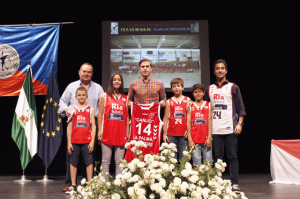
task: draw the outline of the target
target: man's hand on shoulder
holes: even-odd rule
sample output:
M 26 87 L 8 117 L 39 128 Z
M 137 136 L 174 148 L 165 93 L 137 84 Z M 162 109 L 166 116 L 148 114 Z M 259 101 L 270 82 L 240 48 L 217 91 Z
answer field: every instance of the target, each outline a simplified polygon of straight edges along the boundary
M 67 107 L 65 110 L 64 110 L 67 117 L 69 118 L 71 115 L 71 113 Z
M 163 100 L 162 99 L 159 103 L 160 107 L 165 107 L 165 101 Z

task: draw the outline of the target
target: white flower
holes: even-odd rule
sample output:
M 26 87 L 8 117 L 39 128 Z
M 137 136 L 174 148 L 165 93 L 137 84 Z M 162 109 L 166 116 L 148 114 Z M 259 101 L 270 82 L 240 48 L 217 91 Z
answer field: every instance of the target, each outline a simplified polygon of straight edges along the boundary
M 192 175 L 189 179 L 189 181 L 193 182 L 191 183 L 196 183 L 199 179 L 200 178 L 196 175 Z
M 210 196 L 209 199 L 220 199 L 220 197 L 216 195 L 214 195 L 214 194 Z
M 121 184 L 121 180 L 120 179 L 116 179 L 115 181 L 114 179 L 114 183 L 116 186 L 120 186 Z
M 199 186 L 204 186 L 205 185 L 204 181 L 200 180 L 198 183 Z
M 175 153 L 171 153 L 171 157 L 175 157 Z
M 81 181 L 81 185 L 85 185 L 86 181 L 86 179 L 84 177 Z
M 119 194 L 117 193 L 113 193 L 115 194 L 111 195 L 111 198 L 114 199 L 120 199 L 121 198 Z
M 111 186 L 111 183 L 109 182 L 106 183 L 107 186 Z
M 156 178 L 157 180 L 163 177 L 162 176 L 161 174 L 156 174 L 155 176 L 155 180 Z
M 132 197 L 134 196 L 134 191 L 133 187 L 129 187 L 127 190 L 128 195 Z
M 171 162 L 174 164 L 176 164 L 178 162 L 177 159 L 173 158 L 171 158 Z
M 137 140 L 131 140 L 130 143 L 131 145 L 135 145 L 136 141 Z
M 186 162 L 185 165 L 185 169 L 190 170 L 192 169 L 192 165 L 188 162 Z
M 127 142 L 125 145 L 125 147 L 127 150 L 130 146 L 130 143 Z
M 166 185 L 166 180 L 164 178 L 160 178 L 159 180 L 159 184 L 163 189 Z
M 160 156 L 160 160 L 163 161 L 167 160 L 166 159 L 164 156 Z
M 187 197 L 183 196 L 179 199 L 189 199 Z
M 183 155 L 185 156 L 189 156 L 189 152 L 187 151 L 183 151 Z
M 181 174 L 183 177 L 188 177 L 189 175 L 189 171 L 187 170 L 183 170 L 182 169 Z
M 123 179 L 125 180 L 129 178 L 129 176 L 130 178 L 132 174 L 129 172 L 125 173 L 124 172 Z
M 144 162 L 140 162 L 136 165 L 140 168 L 141 168 L 145 167 L 145 163 Z
M 158 166 L 159 166 L 159 162 L 157 161 L 153 161 L 151 165 L 155 168 Z
M 132 178 L 132 182 L 138 182 L 140 178 L 140 176 L 138 175 L 134 175 Z
M 170 151 L 168 149 L 164 149 L 161 153 L 164 154 L 166 154 Z
M 131 150 L 133 153 L 138 149 L 136 147 L 132 147 Z
M 164 142 L 163 144 L 162 142 L 161 148 L 162 150 L 166 148 L 168 148 L 168 144 Z
M 150 199 L 154 199 L 155 197 L 155 195 L 153 193 L 149 195 L 149 197 Z

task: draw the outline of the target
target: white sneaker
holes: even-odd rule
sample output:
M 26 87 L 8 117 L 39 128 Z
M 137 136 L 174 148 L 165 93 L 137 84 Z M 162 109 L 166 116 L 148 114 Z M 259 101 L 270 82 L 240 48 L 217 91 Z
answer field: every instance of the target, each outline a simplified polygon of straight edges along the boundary
M 71 195 L 72 191 L 74 193 L 77 193 L 77 190 L 76 186 L 70 186 L 68 191 L 65 192 L 66 195 Z
M 234 184 L 233 186 L 232 184 L 232 191 L 237 194 L 240 194 L 240 189 L 238 184 Z

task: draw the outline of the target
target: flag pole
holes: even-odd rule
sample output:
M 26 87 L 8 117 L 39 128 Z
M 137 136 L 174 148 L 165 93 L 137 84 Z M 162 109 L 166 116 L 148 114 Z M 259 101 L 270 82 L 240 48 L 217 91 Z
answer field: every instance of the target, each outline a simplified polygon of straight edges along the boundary
M 45 175 L 44 175 L 42 180 L 37 180 L 37 182 L 48 182 L 55 181 L 50 179 L 49 180 L 47 173 L 47 167 L 45 167 Z M 52 69 L 54 67 L 55 61 L 52 61 Z
M 30 24 L 16 24 L 4 25 L 0 25 L 1 27 L 10 26 L 36 26 L 51 25 L 57 25 L 62 24 L 60 25 L 69 24 L 73 24 L 76 22 L 59 22 L 55 23 L 46 23 L 34 24 L 36 23 Z
M 44 175 L 42 180 L 37 180 L 37 182 L 48 182 L 55 181 L 50 179 L 49 180 L 47 173 L 47 167 L 45 167 L 45 175 Z
M 20 180 L 14 180 L 14 182 L 23 183 L 33 181 L 31 180 L 26 179 L 25 172 L 25 170 L 23 170 L 23 175 L 22 175 Z M 32 61 L 28 61 L 28 65 L 30 66 L 31 62 Z
M 23 175 L 22 175 L 20 180 L 14 180 L 14 182 L 23 183 L 33 181 L 31 180 L 26 179 L 25 172 L 25 170 L 23 170 Z

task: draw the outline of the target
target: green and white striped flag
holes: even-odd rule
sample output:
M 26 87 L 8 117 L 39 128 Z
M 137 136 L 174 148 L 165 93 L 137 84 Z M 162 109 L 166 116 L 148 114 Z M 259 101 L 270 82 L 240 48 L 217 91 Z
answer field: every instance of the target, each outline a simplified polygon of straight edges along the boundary
M 20 151 L 20 158 L 23 171 L 24 170 L 33 157 L 37 152 L 37 141 L 38 137 L 37 124 L 37 116 L 35 99 L 32 81 L 31 72 L 31 67 L 29 66 L 27 70 L 27 74 L 21 91 L 19 97 L 15 111 L 12 127 L 12 137 L 18 147 Z

